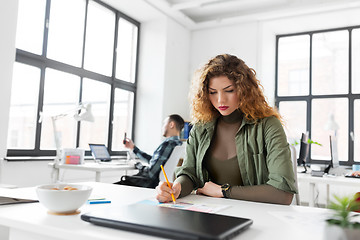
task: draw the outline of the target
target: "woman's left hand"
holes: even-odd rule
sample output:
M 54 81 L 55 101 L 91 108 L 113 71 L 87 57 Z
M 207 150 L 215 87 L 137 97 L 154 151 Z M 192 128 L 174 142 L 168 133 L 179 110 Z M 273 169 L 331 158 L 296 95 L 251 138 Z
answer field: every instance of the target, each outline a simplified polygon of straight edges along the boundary
M 196 193 L 199 194 L 208 195 L 206 196 L 216 197 L 220 198 L 223 197 L 222 191 L 221 189 L 221 185 L 216 184 L 210 181 L 208 182 L 206 182 L 203 188 L 198 188 Z

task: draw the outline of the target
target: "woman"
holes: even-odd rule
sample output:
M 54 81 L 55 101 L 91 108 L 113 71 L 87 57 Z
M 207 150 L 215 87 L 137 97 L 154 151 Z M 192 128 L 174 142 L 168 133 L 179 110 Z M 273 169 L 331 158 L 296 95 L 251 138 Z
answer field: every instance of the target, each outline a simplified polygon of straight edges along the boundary
M 290 204 L 293 196 L 296 192 L 294 176 L 288 143 L 280 121 L 280 117 L 277 111 L 268 105 L 263 94 L 260 82 L 256 79 L 254 70 L 249 68 L 243 61 L 234 56 L 227 54 L 222 54 L 212 59 L 200 70 L 198 77 L 194 78 L 191 96 L 192 107 L 191 111 L 194 125 L 187 142 L 186 158 L 182 166 L 175 171 L 177 178 L 170 188 L 161 181 L 157 188 L 157 200 L 161 202 L 171 202 L 171 192 L 177 198 L 185 196 L 197 189 L 197 194 L 210 196 L 280 204 Z

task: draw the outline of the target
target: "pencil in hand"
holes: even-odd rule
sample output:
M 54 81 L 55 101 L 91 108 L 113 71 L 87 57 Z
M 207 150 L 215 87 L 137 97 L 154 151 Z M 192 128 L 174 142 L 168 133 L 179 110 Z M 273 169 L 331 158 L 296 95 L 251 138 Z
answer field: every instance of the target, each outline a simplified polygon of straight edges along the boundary
M 167 176 L 163 167 L 163 165 L 160 165 L 161 168 L 167 183 L 168 187 L 171 189 L 170 183 L 169 182 Z M 171 193 L 171 196 L 174 204 L 176 204 L 176 201 L 173 193 Z

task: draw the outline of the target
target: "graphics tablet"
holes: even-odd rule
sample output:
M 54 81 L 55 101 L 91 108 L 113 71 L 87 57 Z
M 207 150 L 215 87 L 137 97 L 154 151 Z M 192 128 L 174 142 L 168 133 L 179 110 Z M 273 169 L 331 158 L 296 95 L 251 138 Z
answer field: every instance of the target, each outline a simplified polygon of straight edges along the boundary
M 250 219 L 227 216 L 207 213 L 161 207 L 154 205 L 136 204 L 118 207 L 111 207 L 98 211 L 87 213 L 80 216 L 82 220 L 98 225 L 113 228 L 134 232 L 168 238 L 175 239 L 203 239 L 216 240 L 229 239 L 236 236 L 242 231 L 246 229 L 254 222 Z

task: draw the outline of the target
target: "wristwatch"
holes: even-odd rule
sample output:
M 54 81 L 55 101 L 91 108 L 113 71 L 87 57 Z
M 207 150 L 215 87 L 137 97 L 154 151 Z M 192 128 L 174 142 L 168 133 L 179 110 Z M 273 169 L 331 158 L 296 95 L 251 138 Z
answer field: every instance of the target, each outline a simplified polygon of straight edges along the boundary
M 221 186 L 222 193 L 224 197 L 224 198 L 228 198 L 228 195 L 231 187 L 230 184 L 226 183 L 222 185 Z

